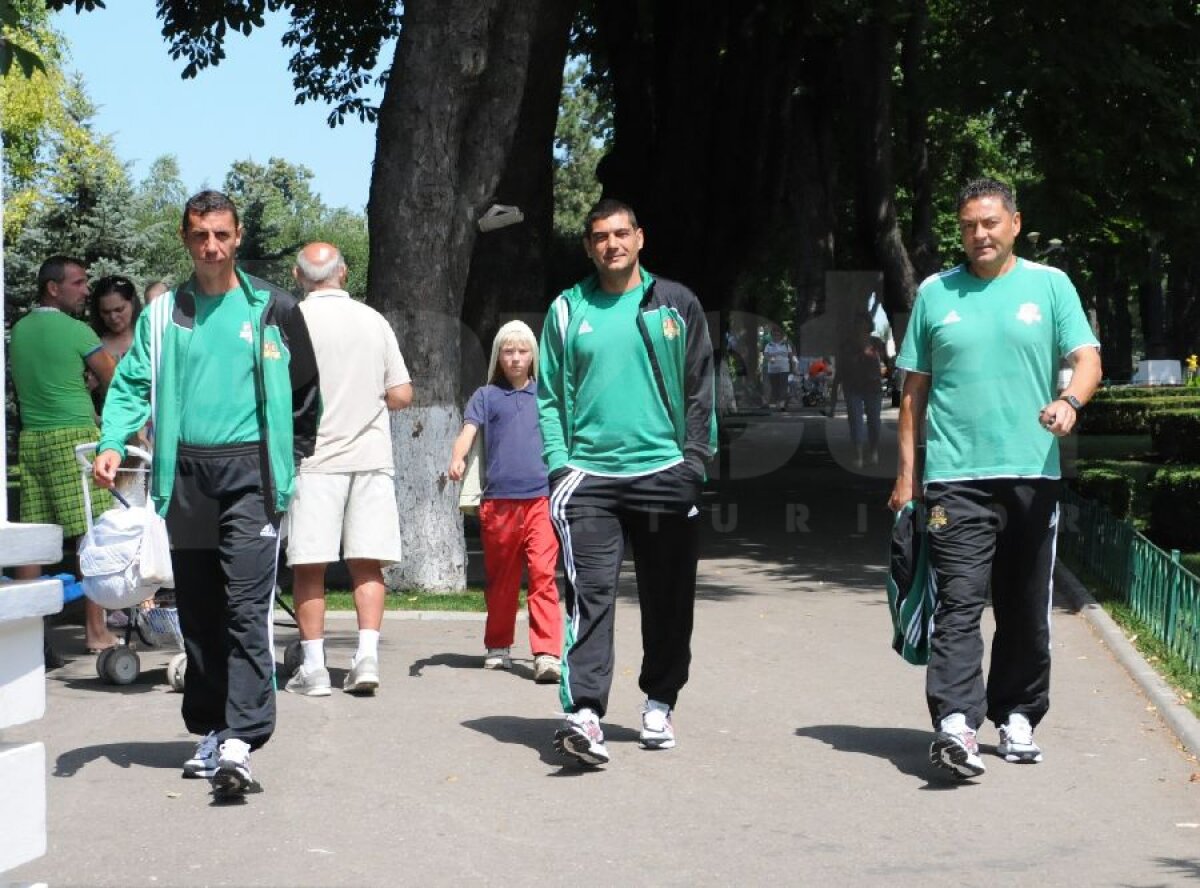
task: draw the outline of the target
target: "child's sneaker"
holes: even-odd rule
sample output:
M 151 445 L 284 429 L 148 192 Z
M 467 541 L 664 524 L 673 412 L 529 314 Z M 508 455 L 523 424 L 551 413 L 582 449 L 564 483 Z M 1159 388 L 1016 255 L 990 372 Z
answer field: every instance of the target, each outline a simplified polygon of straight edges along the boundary
M 603 734 L 598 717 L 594 711 L 585 708 L 575 713 L 567 713 L 563 726 L 555 733 L 554 746 L 557 751 L 587 765 L 601 765 L 609 763 L 609 755 L 605 746 Z
M 211 731 L 201 739 L 191 757 L 183 763 L 183 776 L 187 778 L 211 778 L 217 771 L 219 741 L 216 731 Z
M 986 772 L 986 768 L 979 755 L 979 748 L 975 731 L 967 726 L 965 715 L 959 713 L 953 713 L 941 720 L 940 729 L 936 734 L 929 751 L 929 758 L 931 763 L 950 771 L 958 777 L 965 779 L 979 776 Z
M 670 713 L 670 707 L 663 703 L 647 698 L 642 711 L 642 729 L 639 736 L 639 740 L 642 747 L 648 749 L 667 749 L 674 748 L 676 744 Z
M 561 663 L 559 658 L 550 654 L 540 654 L 534 657 L 534 682 L 542 684 L 557 684 L 561 678 Z
M 1000 726 L 999 730 L 1001 741 L 997 747 L 997 753 L 1008 762 L 1019 763 L 1037 763 L 1042 761 L 1042 752 L 1034 740 L 1032 727 L 1026 716 L 1018 713 L 1011 713 L 1005 724 Z
M 212 778 L 212 783 L 214 796 L 226 799 L 244 796 L 254 783 L 250 769 L 250 745 L 238 738 L 231 738 L 220 744 L 216 772 Z
M 509 647 L 502 648 L 489 648 L 483 662 L 483 668 L 488 669 L 509 669 L 511 666 L 511 652 Z

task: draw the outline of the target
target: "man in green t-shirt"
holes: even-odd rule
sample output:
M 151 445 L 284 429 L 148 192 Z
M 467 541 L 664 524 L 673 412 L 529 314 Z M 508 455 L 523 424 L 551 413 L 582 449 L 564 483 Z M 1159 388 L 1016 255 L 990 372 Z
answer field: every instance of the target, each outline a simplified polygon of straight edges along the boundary
M 643 658 L 638 685 L 647 695 L 642 714 L 641 746 L 665 750 L 676 745 L 671 714 L 688 674 L 698 551 L 698 507 L 706 462 L 715 451 L 715 414 L 712 353 L 704 311 L 691 291 L 676 282 L 652 276 L 638 261 L 644 238 L 630 206 L 605 199 L 590 211 L 585 224 L 584 246 L 597 274 L 561 294 L 552 304 L 541 335 L 538 390 L 540 425 L 551 487 L 550 508 L 565 567 L 567 626 L 560 693 L 567 719 L 554 738 L 557 750 L 588 765 L 609 761 L 599 720 L 605 715 L 613 670 L 613 629 L 617 584 L 626 533 L 632 542 L 642 617 Z
M 21 476 L 20 521 L 61 525 L 65 540 L 77 539 L 88 529 L 79 468 L 75 458 L 75 446 L 99 440 L 93 404 L 83 374 L 90 369 L 104 392 L 112 378 L 115 363 L 91 328 L 77 318 L 88 297 L 88 276 L 85 262 L 67 256 L 52 256 L 43 262 L 37 275 L 38 304 L 13 326 L 10 343 L 11 374 L 18 401 L 21 429 L 18 441 Z M 116 641 L 106 626 L 104 608 L 85 598 L 85 633 L 88 652 L 98 652 L 113 645 Z M 98 515 L 111 504 L 111 496 L 93 485 L 90 490 L 92 516 Z M 17 578 L 32 578 L 41 574 L 43 566 L 27 565 L 14 569 Z
M 924 499 L 930 557 L 938 590 L 925 687 L 935 733 L 929 760 L 964 779 L 985 773 L 975 732 L 986 718 L 999 727 L 998 755 L 1009 762 L 1034 763 L 1043 759 L 1032 732 L 1049 708 L 1050 610 L 1060 478 L 1058 438 L 1068 434 L 1101 379 L 1099 348 L 1070 279 L 1060 270 L 1016 257 L 1012 250 L 1022 222 L 1010 188 L 996 180 L 971 181 L 959 196 L 958 219 L 967 262 L 922 283 L 896 365 L 907 371 L 900 408 L 898 475 L 888 505 L 898 511 L 909 501 Z M 979 624 L 990 589 L 996 625 L 986 686 L 982 669 L 983 642 Z M 1074 368 L 1070 384 L 1059 393 L 1054 388 L 1061 360 Z M 924 428 L 927 442 L 923 471 L 917 461 L 917 437 Z

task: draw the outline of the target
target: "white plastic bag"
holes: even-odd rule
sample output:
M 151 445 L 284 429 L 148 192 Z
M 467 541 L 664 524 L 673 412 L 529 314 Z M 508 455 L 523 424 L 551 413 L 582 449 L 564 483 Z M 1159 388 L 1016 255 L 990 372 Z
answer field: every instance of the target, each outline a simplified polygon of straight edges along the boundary
M 465 514 L 477 515 L 482 498 L 482 493 L 486 486 L 486 475 L 484 463 L 485 455 L 483 440 L 484 432 L 479 428 L 465 459 L 466 467 L 459 494 L 459 510 Z
M 152 498 L 148 497 L 145 505 L 144 528 L 139 563 L 140 572 L 143 582 L 165 587 L 173 588 L 173 571 L 168 534 L 165 520 L 156 512 Z
M 148 509 L 140 507 L 131 508 L 117 507 L 104 512 L 82 538 L 79 551 L 79 562 L 84 592 L 87 597 L 103 607 L 112 610 L 133 607 L 154 593 L 161 584 L 146 579 L 142 574 L 140 560 L 145 539 Z

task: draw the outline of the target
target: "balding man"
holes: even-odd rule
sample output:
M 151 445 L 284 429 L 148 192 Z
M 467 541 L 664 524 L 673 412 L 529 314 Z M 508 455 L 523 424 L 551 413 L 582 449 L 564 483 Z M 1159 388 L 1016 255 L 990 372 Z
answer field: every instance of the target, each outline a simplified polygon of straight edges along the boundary
M 331 682 L 324 655 L 324 580 L 326 564 L 338 560 L 339 549 L 350 571 L 358 622 L 358 645 L 342 687 L 348 694 L 373 695 L 379 684 L 378 645 L 385 595 L 381 566 L 401 558 L 401 542 L 393 479 L 394 463 L 388 411 L 404 409 L 412 402 L 412 385 L 393 330 L 378 312 L 351 298 L 344 288 L 348 269 L 339 249 L 327 243 L 311 243 L 298 253 L 293 274 L 305 297 L 300 306 L 310 330 L 320 372 L 323 410 L 315 452 L 302 462 L 289 516 L 288 558 L 294 573 L 293 592 L 304 660 L 286 686 L 286 691 L 309 696 L 330 696 Z

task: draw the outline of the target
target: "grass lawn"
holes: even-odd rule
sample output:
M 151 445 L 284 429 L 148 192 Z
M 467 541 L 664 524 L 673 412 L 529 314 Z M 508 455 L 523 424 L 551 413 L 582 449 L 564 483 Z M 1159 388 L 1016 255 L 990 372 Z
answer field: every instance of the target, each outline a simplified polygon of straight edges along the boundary
M 436 593 L 412 591 L 400 592 L 388 592 L 385 605 L 387 610 L 413 610 L 475 612 L 487 612 L 483 589 L 479 587 L 468 587 L 463 593 Z M 354 610 L 352 591 L 346 590 L 328 590 L 326 594 L 326 605 L 328 610 Z M 290 588 L 285 588 L 281 597 L 289 607 L 294 606 Z M 522 591 L 520 606 L 524 607 L 525 597 Z

